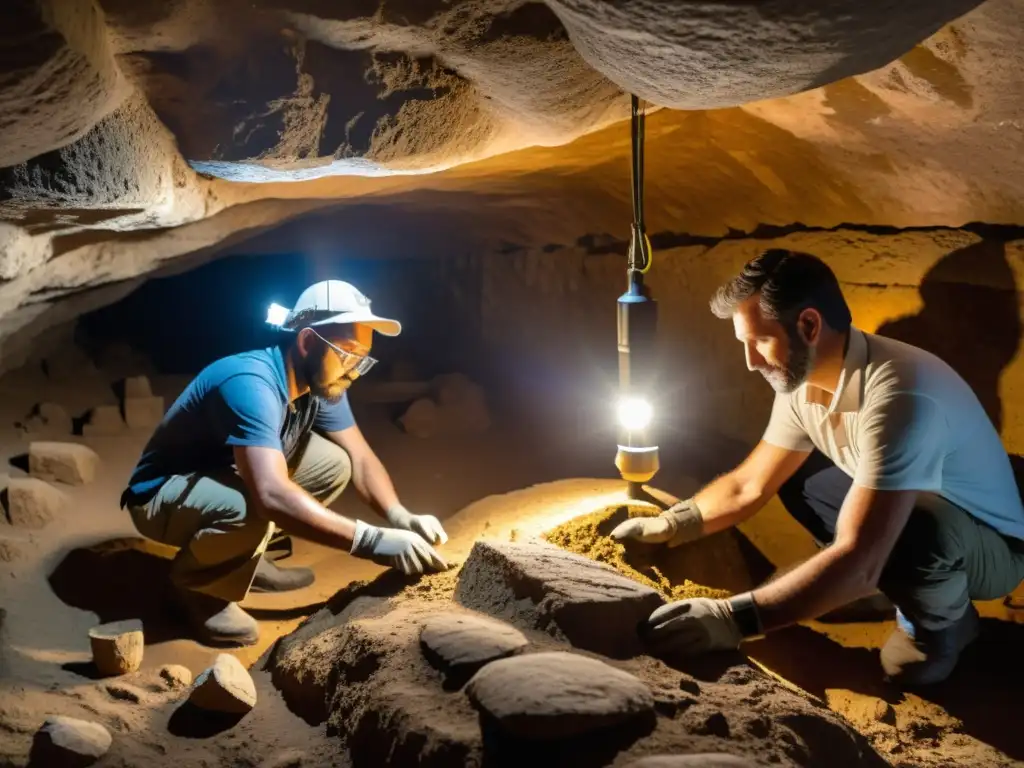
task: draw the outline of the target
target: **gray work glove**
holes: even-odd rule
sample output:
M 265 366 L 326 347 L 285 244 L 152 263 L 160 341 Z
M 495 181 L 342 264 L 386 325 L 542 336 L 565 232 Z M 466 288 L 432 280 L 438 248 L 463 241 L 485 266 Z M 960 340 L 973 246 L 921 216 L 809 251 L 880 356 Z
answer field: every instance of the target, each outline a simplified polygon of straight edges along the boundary
M 701 538 L 703 534 L 703 520 L 699 509 L 692 498 L 679 502 L 655 517 L 636 517 L 619 524 L 610 534 L 613 539 L 620 541 L 627 539 L 653 544 L 667 543 L 670 548 Z
M 355 533 L 350 553 L 354 556 L 370 560 L 378 564 L 393 567 L 408 575 L 421 574 L 430 571 L 439 571 L 446 570 L 448 565 L 421 536 L 410 531 L 385 528 L 369 525 L 357 519 Z
M 434 544 L 443 544 L 449 539 L 438 519 L 431 515 L 416 515 L 411 513 L 402 504 L 395 504 L 385 512 L 385 516 L 389 523 L 395 528 L 416 533 L 429 543 Z
M 679 654 L 689 656 L 716 650 L 736 650 L 744 638 L 734 618 L 729 600 L 696 598 L 669 603 L 654 611 L 648 619 L 643 631 L 645 643 L 655 655 Z

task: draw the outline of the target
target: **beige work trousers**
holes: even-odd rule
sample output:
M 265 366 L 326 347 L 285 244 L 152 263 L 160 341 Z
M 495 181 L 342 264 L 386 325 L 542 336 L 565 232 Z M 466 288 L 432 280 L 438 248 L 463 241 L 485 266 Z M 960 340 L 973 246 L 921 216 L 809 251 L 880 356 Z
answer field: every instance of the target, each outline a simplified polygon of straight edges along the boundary
M 172 563 L 170 577 L 174 586 L 199 592 L 228 601 L 242 601 L 247 594 L 259 563 L 275 530 L 274 524 L 252 511 L 248 501 L 248 490 L 233 467 L 215 473 L 178 475 L 170 477 L 146 505 L 128 508 L 136 527 L 143 536 L 179 549 Z M 292 480 L 326 506 L 332 503 L 346 487 L 351 477 L 351 459 L 340 446 L 315 433 L 310 433 L 289 464 L 289 473 Z

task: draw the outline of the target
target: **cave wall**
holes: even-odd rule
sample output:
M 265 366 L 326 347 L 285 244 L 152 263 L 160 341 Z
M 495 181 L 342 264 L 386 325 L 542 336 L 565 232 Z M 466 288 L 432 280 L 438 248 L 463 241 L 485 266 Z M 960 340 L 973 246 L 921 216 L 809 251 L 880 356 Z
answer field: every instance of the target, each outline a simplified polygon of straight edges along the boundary
M 773 393 L 758 374 L 748 372 L 730 323 L 714 318 L 707 303 L 716 286 L 736 273 L 745 261 L 771 246 L 808 251 L 826 260 L 838 274 L 858 328 L 904 340 L 935 352 L 956 368 L 975 389 L 1011 452 L 1024 454 L 1024 307 L 1020 292 L 1024 282 L 1024 242 L 959 230 L 910 231 L 887 235 L 848 230 L 796 233 L 775 239 L 723 240 L 712 246 L 687 246 L 657 251 L 648 282 L 659 305 L 660 380 L 664 386 L 659 408 L 670 423 L 689 423 L 746 441 L 757 440 L 765 425 Z M 560 408 L 571 408 L 588 398 L 613 396 L 615 363 L 615 300 L 625 286 L 623 252 L 579 247 L 483 255 L 479 256 L 481 340 L 493 371 L 522 397 L 538 404 L 554 399 Z

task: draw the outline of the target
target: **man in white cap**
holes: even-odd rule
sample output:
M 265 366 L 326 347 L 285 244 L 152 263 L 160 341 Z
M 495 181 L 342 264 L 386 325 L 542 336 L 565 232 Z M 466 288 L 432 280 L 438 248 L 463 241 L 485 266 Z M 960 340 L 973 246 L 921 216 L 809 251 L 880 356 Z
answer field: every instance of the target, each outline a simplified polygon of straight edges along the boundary
M 142 535 L 179 549 L 171 567 L 171 582 L 199 640 L 218 644 L 251 645 L 258 640 L 258 624 L 238 604 L 250 591 L 286 591 L 310 585 L 315 577 L 310 569 L 280 569 L 264 556 L 275 528 L 414 574 L 448 567 L 432 546 L 448 539 L 436 517 L 411 514 L 399 501 L 392 480 L 356 425 L 347 397 L 347 388 L 377 362 L 369 356 L 374 331 L 393 337 L 402 331 L 399 322 L 373 314 L 369 300 L 351 284 L 330 279 L 307 287 L 290 312 L 274 306 L 280 315 L 267 321 L 295 335 L 279 346 L 227 356 L 207 366 L 174 402 L 146 446 L 121 500 Z M 359 495 L 385 516 L 392 527 L 382 528 L 336 514 L 327 508 L 352 480 Z

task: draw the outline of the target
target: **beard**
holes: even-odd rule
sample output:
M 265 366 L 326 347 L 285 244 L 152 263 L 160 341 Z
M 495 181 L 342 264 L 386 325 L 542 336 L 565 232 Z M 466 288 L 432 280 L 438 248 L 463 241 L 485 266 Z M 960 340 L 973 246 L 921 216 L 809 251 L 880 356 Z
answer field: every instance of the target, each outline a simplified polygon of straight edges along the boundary
M 790 335 L 790 348 L 787 363 L 783 366 L 761 366 L 757 369 L 776 393 L 788 394 L 800 387 L 807 379 L 814 362 L 814 349 L 795 333 Z
M 311 395 L 332 404 L 338 403 L 352 383 L 350 379 L 343 377 L 339 379 L 327 379 L 324 374 L 322 362 L 306 358 L 305 377 L 309 385 Z

